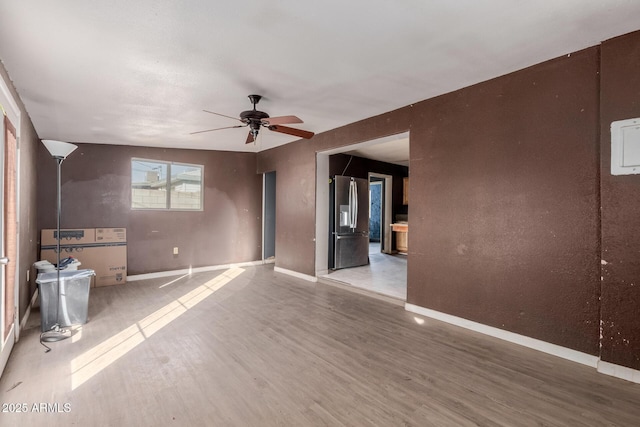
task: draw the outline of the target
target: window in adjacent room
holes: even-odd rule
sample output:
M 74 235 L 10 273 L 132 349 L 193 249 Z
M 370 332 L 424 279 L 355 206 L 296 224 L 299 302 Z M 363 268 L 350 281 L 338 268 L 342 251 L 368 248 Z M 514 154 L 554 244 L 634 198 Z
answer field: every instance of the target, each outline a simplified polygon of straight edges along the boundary
M 202 210 L 203 200 L 203 166 L 196 165 L 152 160 L 133 158 L 131 162 L 131 209 L 189 210 Z

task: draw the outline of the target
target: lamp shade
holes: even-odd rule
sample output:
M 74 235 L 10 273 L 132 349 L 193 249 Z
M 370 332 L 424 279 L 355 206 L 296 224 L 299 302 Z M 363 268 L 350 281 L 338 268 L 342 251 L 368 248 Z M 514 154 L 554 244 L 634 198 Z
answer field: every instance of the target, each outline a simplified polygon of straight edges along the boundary
M 64 159 L 76 149 L 77 149 L 77 146 L 73 144 L 65 142 L 53 140 L 42 140 L 43 143 L 52 156 L 59 159 Z

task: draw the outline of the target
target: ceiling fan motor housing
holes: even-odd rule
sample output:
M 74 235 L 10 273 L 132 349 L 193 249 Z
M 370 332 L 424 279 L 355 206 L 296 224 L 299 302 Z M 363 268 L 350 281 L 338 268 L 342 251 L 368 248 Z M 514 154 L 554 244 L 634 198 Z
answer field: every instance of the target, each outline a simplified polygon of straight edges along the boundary
M 270 118 L 268 114 L 264 112 L 255 110 L 249 110 L 247 111 L 243 111 L 240 115 L 240 119 L 245 123 L 257 121 L 258 123 L 262 121 L 263 119 Z
M 249 98 L 253 105 L 253 109 L 241 112 L 238 120 L 244 125 L 231 126 L 215 129 L 210 129 L 193 133 L 200 133 L 223 129 L 243 127 L 248 126 L 250 130 L 246 143 L 250 143 L 255 141 L 258 135 L 261 126 L 267 127 L 269 130 L 285 134 L 292 135 L 308 139 L 312 137 L 314 133 L 284 126 L 281 124 L 294 123 L 302 123 L 302 120 L 295 116 L 290 116 L 270 117 L 267 113 L 256 109 L 256 105 L 263 96 L 257 95 L 248 95 Z M 233 119 L 233 117 L 206 110 L 203 111 L 213 114 Z
M 248 95 L 249 98 L 253 105 L 253 110 L 244 111 L 240 113 L 240 118 L 243 122 L 248 124 L 252 130 L 257 131 L 260 127 L 263 119 L 269 118 L 268 114 L 264 112 L 256 110 L 256 105 L 262 97 L 261 95 Z

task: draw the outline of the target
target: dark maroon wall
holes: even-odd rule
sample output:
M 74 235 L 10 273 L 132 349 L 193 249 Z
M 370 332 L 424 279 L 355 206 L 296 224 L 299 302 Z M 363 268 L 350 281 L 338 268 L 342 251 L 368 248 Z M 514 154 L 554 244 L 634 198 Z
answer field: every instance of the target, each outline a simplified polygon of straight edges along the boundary
M 640 31 L 602 43 L 601 101 L 601 148 L 602 236 L 602 350 L 601 357 L 605 361 L 640 370 L 640 175 L 612 176 L 610 167 L 611 151 L 610 124 L 614 121 L 640 117 Z
M 62 228 L 127 227 L 128 275 L 257 260 L 261 259 L 261 176 L 256 173 L 256 156 L 252 153 L 242 153 L 87 144 L 78 144 L 79 148 L 66 159 L 62 166 L 62 187 L 63 207 L 61 224 Z M 198 212 L 130 210 L 131 157 L 133 157 L 204 165 L 204 211 Z M 38 219 L 39 228 L 55 228 L 55 162 L 42 147 L 38 154 L 38 200 L 39 204 Z M 173 256 L 172 247 L 179 247 L 179 256 Z
M 313 140 L 294 143 L 258 154 L 259 171 L 277 170 L 278 188 L 277 218 L 276 265 L 314 275 L 315 152 L 410 131 L 411 178 L 409 214 L 408 302 L 592 354 L 598 354 L 599 314 L 599 253 L 598 48 L 591 48 L 480 84 L 314 136 Z M 285 224 L 299 238 L 280 235 Z
M 415 105 L 419 112 L 411 129 L 410 249 L 408 263 L 408 302 L 595 355 L 598 351 L 599 290 L 598 169 L 598 48 L 591 48 Z

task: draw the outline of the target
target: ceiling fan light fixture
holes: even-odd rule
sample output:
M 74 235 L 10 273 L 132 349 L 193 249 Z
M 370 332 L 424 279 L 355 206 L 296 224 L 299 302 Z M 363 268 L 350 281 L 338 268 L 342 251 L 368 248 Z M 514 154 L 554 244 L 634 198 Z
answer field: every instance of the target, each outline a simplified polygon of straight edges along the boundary
M 254 142 L 257 138 L 259 133 L 260 127 L 265 127 L 270 130 L 275 132 L 292 135 L 308 139 L 312 137 L 315 133 L 285 126 L 281 124 L 298 123 L 304 123 L 301 119 L 296 116 L 291 115 L 287 116 L 270 117 L 267 113 L 256 109 L 256 105 L 263 96 L 254 94 L 247 96 L 253 105 L 253 109 L 240 112 L 239 118 L 233 117 L 206 110 L 202 111 L 212 114 L 240 121 L 243 125 L 232 126 L 193 132 L 190 134 L 196 134 L 235 127 L 249 126 L 249 132 L 245 143 Z

